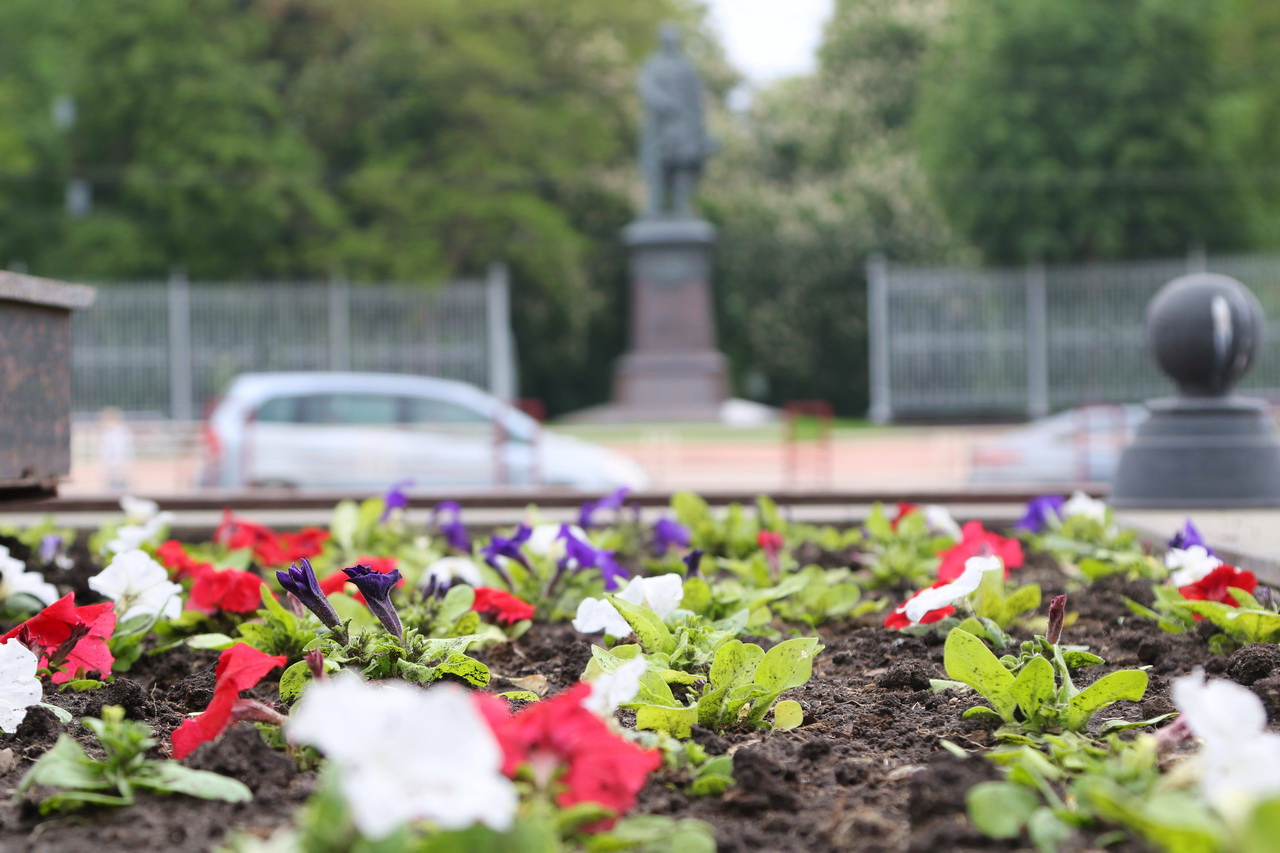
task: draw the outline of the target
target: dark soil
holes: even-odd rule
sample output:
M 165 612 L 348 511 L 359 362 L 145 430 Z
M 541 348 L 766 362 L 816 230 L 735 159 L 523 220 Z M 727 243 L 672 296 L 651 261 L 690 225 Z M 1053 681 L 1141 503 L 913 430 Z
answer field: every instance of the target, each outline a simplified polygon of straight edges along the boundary
M 943 738 L 967 750 L 980 751 L 993 743 L 987 724 L 960 719 L 974 697 L 929 692 L 929 679 L 943 677 L 941 635 L 908 636 L 885 631 L 876 616 L 823 628 L 824 651 L 816 660 L 812 681 L 791 694 L 805 709 L 805 724 L 792 732 L 695 731 L 694 738 L 712 754 L 733 753 L 736 784 L 721 796 L 692 798 L 685 793 L 687 780 L 668 770 L 656 774 L 641 794 L 639 811 L 706 820 L 714 826 L 723 851 L 949 851 L 1026 850 L 1017 843 L 992 841 L 973 830 L 965 816 L 965 793 L 973 784 L 998 777 L 995 768 L 978 754 L 959 759 L 939 746 Z M 241 779 L 254 790 L 254 801 L 237 806 L 185 798 L 142 796 L 134 807 L 42 818 L 37 811 L 38 791 L 0 804 L 0 850 L 101 853 L 112 850 L 205 851 L 219 844 L 233 827 L 263 835 L 287 821 L 313 790 L 314 773 L 297 769 L 290 757 L 270 749 L 251 726 L 242 724 L 188 758 L 187 764 Z M 1081 685 L 1117 668 L 1150 665 L 1151 685 L 1143 703 L 1120 703 L 1106 716 L 1142 719 L 1172 710 L 1168 694 L 1171 679 L 1199 667 L 1229 676 L 1259 692 L 1273 715 L 1280 714 L 1280 653 L 1273 647 L 1246 647 L 1230 657 L 1212 657 L 1201 632 L 1170 636 L 1131 615 L 1118 596 L 1150 601 L 1145 585 L 1107 580 L 1071 595 L 1068 611 L 1081 614 L 1063 640 L 1088 646 L 1108 664 L 1078 672 Z M 48 692 L 45 700 L 70 710 L 77 721 L 65 727 L 48 711 L 33 709 L 17 734 L 0 738 L 0 787 L 11 792 L 29 766 L 66 730 L 86 744 L 93 742 L 78 721 L 109 703 L 123 706 L 130 717 L 151 722 L 163 743 L 186 714 L 203 710 L 212 693 L 215 653 L 180 649 L 139 660 L 133 670 L 100 690 L 84 693 Z M 576 682 L 590 658 L 590 643 L 567 625 L 536 625 L 521 639 L 479 654 L 492 669 L 494 690 L 526 689 L 554 693 Z M 1049 569 L 1029 568 L 1023 579 L 1040 581 L 1047 598 L 1064 590 L 1062 577 Z M 1125 853 L 1147 850 L 1138 842 L 1126 842 L 1107 848 Z M 269 702 L 275 686 L 267 682 L 255 693 Z

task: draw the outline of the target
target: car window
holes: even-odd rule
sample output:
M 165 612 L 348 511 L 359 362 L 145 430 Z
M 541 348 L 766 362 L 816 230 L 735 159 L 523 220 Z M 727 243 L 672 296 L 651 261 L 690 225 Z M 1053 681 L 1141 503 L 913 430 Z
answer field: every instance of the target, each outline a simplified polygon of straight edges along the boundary
M 398 422 L 398 400 L 394 396 L 370 394 L 334 394 L 330 395 L 314 395 L 302 399 L 302 421 L 317 424 L 346 425 L 391 425 Z
M 416 398 L 402 398 L 405 405 L 405 422 L 416 425 L 441 424 L 489 424 L 489 418 L 480 412 L 446 401 L 430 398 L 414 397 Z
M 299 397 L 281 397 L 268 400 L 259 406 L 254 414 L 254 420 L 263 423 L 293 423 L 298 421 Z

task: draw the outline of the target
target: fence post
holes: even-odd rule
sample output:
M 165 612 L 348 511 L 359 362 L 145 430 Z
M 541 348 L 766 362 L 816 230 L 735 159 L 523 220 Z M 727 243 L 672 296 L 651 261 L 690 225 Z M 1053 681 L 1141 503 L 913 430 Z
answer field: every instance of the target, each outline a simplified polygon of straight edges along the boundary
M 505 264 L 493 261 L 488 268 L 485 283 L 486 288 L 487 364 L 487 376 L 490 393 L 504 401 L 513 401 L 518 395 L 515 354 L 510 323 L 510 303 L 508 270 Z
M 176 267 L 171 271 L 167 287 L 169 346 L 169 408 L 171 418 L 176 421 L 194 421 L 193 364 L 191 342 L 190 303 L 189 284 L 184 269 Z
M 1197 241 L 1193 243 L 1188 247 L 1187 261 L 1187 273 L 1201 273 L 1207 271 L 1207 257 L 1205 248 L 1203 243 Z
M 868 326 L 870 385 L 870 399 L 869 418 L 876 423 L 887 423 L 892 420 L 890 357 L 890 336 L 888 300 L 889 276 L 887 259 L 883 253 L 875 252 L 869 257 L 866 268 L 868 300 Z
M 350 308 L 349 286 L 344 277 L 336 272 L 330 276 L 328 284 L 328 320 L 329 342 L 328 353 L 329 369 L 335 371 L 346 371 L 351 369 Z
M 1026 326 L 1028 414 L 1033 420 L 1048 415 L 1050 410 L 1048 371 L 1047 272 L 1043 262 L 1035 262 L 1028 265 L 1026 279 Z

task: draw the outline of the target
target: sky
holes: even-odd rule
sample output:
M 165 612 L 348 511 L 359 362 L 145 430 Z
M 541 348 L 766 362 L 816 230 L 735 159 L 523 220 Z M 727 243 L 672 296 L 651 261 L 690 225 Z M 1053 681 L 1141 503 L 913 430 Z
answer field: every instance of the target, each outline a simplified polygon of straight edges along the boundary
M 709 0 L 712 24 L 720 34 L 732 63 L 745 74 L 751 84 L 758 85 L 782 77 L 808 73 L 816 67 L 815 52 L 820 40 L 823 25 L 832 12 L 833 0 Z

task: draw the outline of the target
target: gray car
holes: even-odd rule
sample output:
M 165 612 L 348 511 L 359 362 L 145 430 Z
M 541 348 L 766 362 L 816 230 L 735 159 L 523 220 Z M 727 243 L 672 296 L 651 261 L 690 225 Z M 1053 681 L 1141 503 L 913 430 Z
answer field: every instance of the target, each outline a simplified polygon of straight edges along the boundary
M 1147 416 L 1146 407 L 1134 404 L 1086 406 L 1068 410 L 1007 431 L 994 438 L 980 442 L 972 450 L 969 482 L 975 485 L 1047 485 L 1109 482 L 1116 469 L 1120 453 L 1138 426 Z
M 462 382 L 401 374 L 301 372 L 245 374 L 234 380 L 207 420 L 201 481 L 206 487 L 229 488 L 268 486 L 308 489 L 381 489 L 406 478 L 419 487 L 434 488 L 547 485 L 597 491 L 620 487 L 645 488 L 650 481 L 638 463 L 614 451 L 545 429 L 533 419 L 482 390 Z

